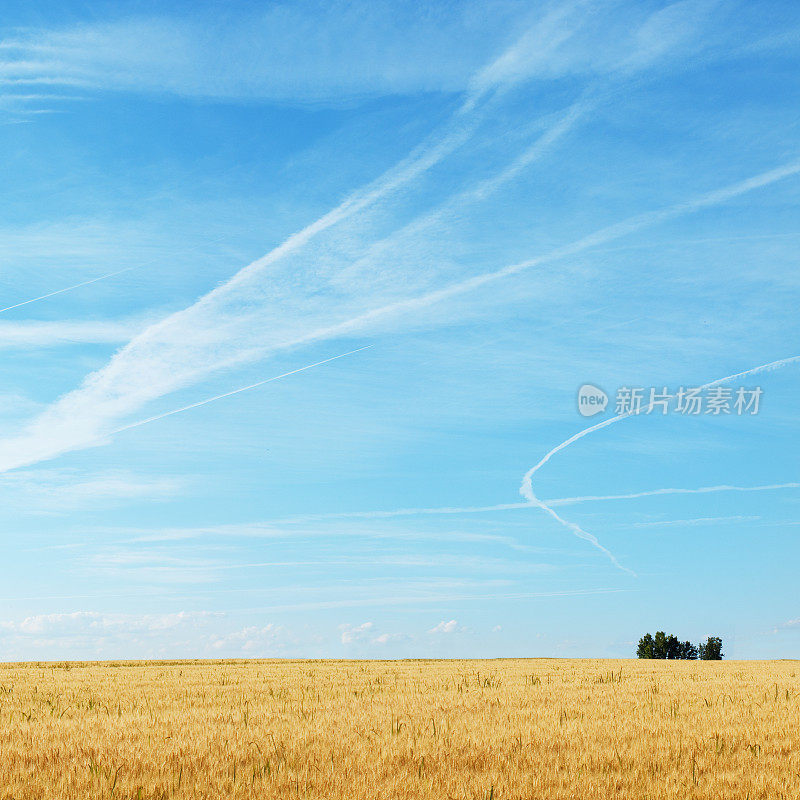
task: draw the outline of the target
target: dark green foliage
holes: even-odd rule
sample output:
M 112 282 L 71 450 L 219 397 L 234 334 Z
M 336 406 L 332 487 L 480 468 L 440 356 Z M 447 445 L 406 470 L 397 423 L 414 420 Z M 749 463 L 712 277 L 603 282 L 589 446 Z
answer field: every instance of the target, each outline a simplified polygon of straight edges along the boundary
M 654 658 L 659 659 L 665 659 L 668 657 L 669 645 L 669 639 L 664 631 L 657 631 L 654 637 Z
M 657 631 L 654 637 L 648 632 L 639 640 L 637 651 L 637 658 L 645 659 L 696 660 L 698 657 L 705 660 L 720 660 L 722 656 L 722 640 L 717 637 L 710 637 L 706 643 L 697 647 L 688 641 L 679 641 L 677 637 L 671 634 L 667 635 L 664 631 Z
M 678 659 L 681 646 L 681 644 L 675 635 L 669 634 L 666 639 L 666 659 Z
M 684 660 L 696 660 L 698 657 L 698 649 L 695 645 L 688 641 L 678 643 L 678 654 L 676 658 Z
M 723 656 L 722 649 L 722 640 L 718 637 L 709 637 L 706 643 L 700 644 L 698 650 L 699 658 L 702 660 L 722 660 Z
M 637 652 L 637 657 L 641 659 L 650 659 L 654 658 L 654 644 L 652 635 L 647 632 L 639 641 Z

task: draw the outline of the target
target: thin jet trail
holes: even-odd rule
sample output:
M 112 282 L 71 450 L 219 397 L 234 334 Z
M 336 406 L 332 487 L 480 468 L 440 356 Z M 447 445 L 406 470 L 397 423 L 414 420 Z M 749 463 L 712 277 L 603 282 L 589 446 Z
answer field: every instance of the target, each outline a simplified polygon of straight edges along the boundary
M 194 403 L 120 427 L 109 432 L 87 439 L 83 445 L 88 447 L 98 443 L 106 442 L 109 438 L 117 434 L 211 403 L 261 386 L 317 367 L 373 347 L 373 345 L 367 345 L 347 352 L 282 373 L 246 386 L 204 399 Z
M 220 400 L 305 371 L 373 347 L 373 345 L 367 345 L 287 372 L 211 397 L 202 400 L 186 406 L 135 422 L 119 428 L 106 435 L 110 436 L 177 414 Z
M 76 284 L 33 298 L 18 303 L 4 308 L 0 309 L 0 313 L 3 313 L 43 300 L 110 278 L 114 277 L 137 268 L 144 265 L 136 265 L 110 273 Z
M 552 456 L 589 434 L 652 409 L 653 405 L 652 401 L 646 406 L 621 414 L 580 431 L 550 450 L 541 460 L 525 473 L 519 492 L 527 502 L 540 508 L 577 536 L 587 541 L 607 555 L 616 566 L 627 572 L 632 572 L 620 564 L 617 560 L 597 539 L 594 535 L 585 531 L 575 524 L 563 519 L 546 503 L 538 498 L 533 491 L 532 482 L 533 475 L 550 460 Z M 800 361 L 800 354 L 764 364 L 705 383 L 698 388 L 702 390 L 728 382 L 735 379 L 763 372 L 773 371 L 793 363 Z
M 787 483 L 752 486 L 720 485 L 714 486 L 691 488 L 666 488 L 616 495 L 590 495 L 577 497 L 561 498 L 547 501 L 550 506 L 568 505 L 586 502 L 627 499 L 636 499 L 646 497 L 679 494 L 701 494 L 723 492 L 742 492 L 769 491 L 800 488 L 800 482 L 788 482 Z
M 351 511 L 316 514 L 307 514 L 269 520 L 268 524 L 283 524 L 304 523 L 309 521 L 358 518 L 372 519 L 411 516 L 479 514 L 503 511 L 513 511 L 532 508 L 530 502 L 520 502 L 475 506 L 416 507 L 386 510 Z M 800 488 L 800 482 L 788 482 L 787 483 L 751 486 L 721 485 L 692 488 L 661 488 L 631 493 L 611 495 L 590 495 L 548 499 L 544 501 L 551 507 L 603 501 L 625 500 L 677 494 L 700 494 L 724 492 L 745 492 L 770 491 Z
M 4 308 L 0 308 L 0 314 L 37 302 L 86 286 L 156 263 L 162 259 L 157 258 L 149 261 L 137 264 L 78 283 L 14 304 Z M 218 243 L 229 237 L 223 236 L 192 248 L 184 249 L 179 250 L 181 254 L 196 252 L 205 248 L 211 245 Z

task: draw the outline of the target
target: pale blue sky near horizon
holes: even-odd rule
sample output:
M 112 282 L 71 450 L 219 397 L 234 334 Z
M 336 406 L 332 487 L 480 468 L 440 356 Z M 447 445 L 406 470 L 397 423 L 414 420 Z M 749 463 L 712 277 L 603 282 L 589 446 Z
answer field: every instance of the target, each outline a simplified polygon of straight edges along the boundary
M 400 2 L 164 3 L 12 2 L 0 15 L 0 464 L 0 660 L 221 657 L 631 657 L 640 634 L 662 628 L 694 641 L 721 634 L 730 658 L 800 658 L 800 618 L 796 574 L 800 555 L 799 360 L 729 383 L 764 390 L 758 415 L 642 415 L 596 431 L 558 452 L 533 475 L 533 489 L 566 524 L 521 497 L 522 476 L 559 443 L 612 414 L 618 387 L 694 386 L 800 354 L 800 70 L 800 8 L 790 2 Z M 577 414 L 576 391 L 589 382 L 612 396 L 607 411 L 587 419 Z

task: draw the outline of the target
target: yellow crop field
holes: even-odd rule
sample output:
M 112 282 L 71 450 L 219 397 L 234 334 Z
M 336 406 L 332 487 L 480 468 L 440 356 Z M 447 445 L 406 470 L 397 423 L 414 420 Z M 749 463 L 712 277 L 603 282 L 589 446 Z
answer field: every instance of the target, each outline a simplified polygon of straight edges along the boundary
M 800 797 L 800 667 L 794 662 L 687 662 L 536 659 L 484 661 L 266 661 L 21 664 L 0 664 L 0 797 L 5 799 L 164 798 L 449 798 L 485 800 L 520 798 L 726 798 L 771 799 Z

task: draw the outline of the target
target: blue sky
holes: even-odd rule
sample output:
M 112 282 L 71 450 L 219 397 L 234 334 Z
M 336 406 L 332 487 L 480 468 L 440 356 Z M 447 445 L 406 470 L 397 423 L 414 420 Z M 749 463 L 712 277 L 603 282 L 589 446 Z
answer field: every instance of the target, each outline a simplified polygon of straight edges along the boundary
M 4 553 L 0 613 L 0 659 L 189 657 L 630 656 L 641 632 L 663 628 L 693 640 L 721 634 L 729 657 L 800 657 L 800 611 L 796 591 L 800 498 L 798 451 L 800 178 L 800 9 L 792 2 L 498 2 L 486 3 L 226 3 L 5 3 L 0 34 L 0 529 Z M 530 473 L 551 450 L 589 426 L 612 418 L 618 387 L 691 387 L 776 362 L 724 385 L 763 389 L 759 414 L 639 414 L 576 439 Z M 589 382 L 611 396 L 607 411 L 588 420 L 577 413 L 577 388 Z

